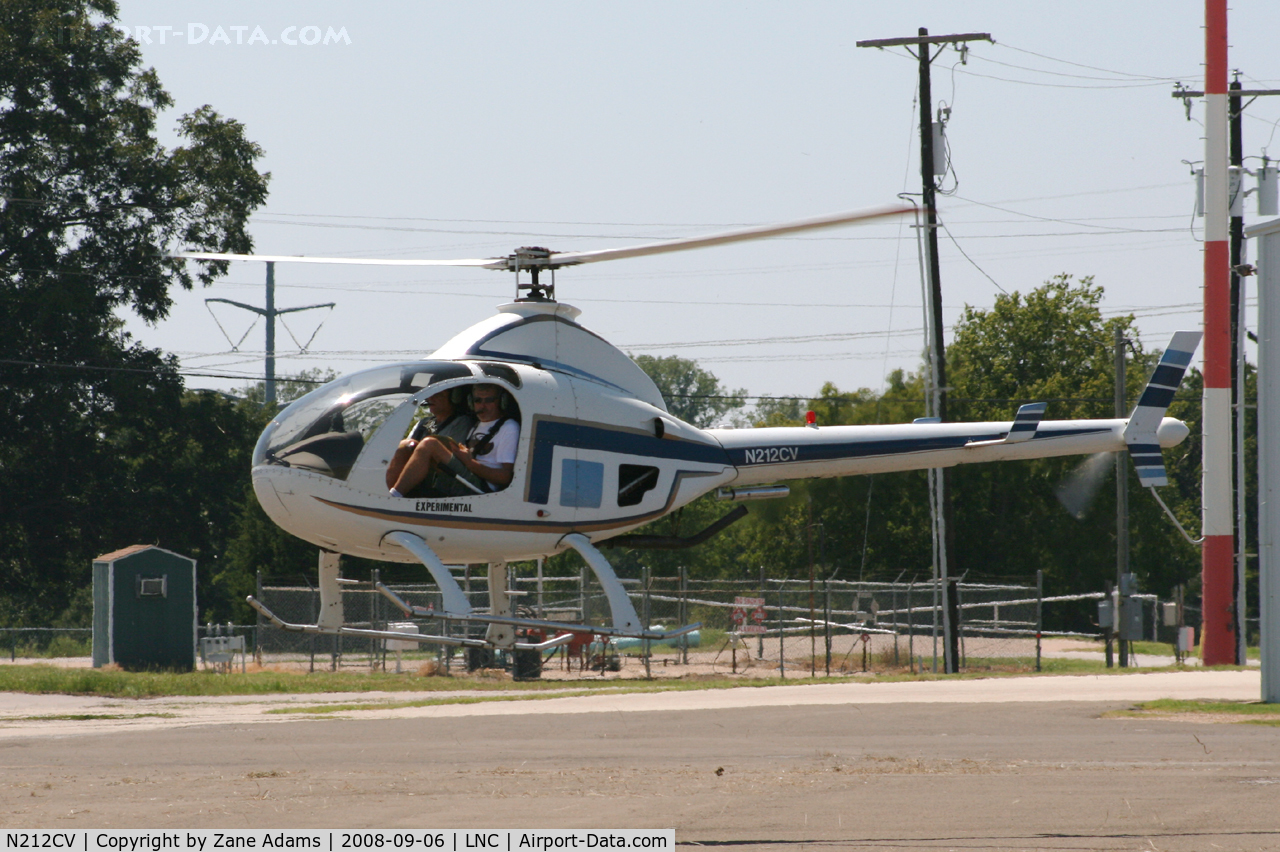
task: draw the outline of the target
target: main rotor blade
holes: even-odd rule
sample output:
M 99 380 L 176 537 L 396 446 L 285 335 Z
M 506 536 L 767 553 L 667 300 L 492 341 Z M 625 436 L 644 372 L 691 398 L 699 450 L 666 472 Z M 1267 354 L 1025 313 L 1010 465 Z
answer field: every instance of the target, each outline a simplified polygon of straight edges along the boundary
M 394 259 L 264 255 L 199 252 L 178 252 L 173 257 L 203 260 L 225 260 L 364 265 L 397 266 L 436 266 L 475 267 L 497 269 L 508 269 L 508 262 L 507 258 L 469 259 Z
M 683 238 L 629 247 L 579 252 L 556 252 L 551 254 L 548 266 L 570 265 L 651 255 L 719 245 L 796 233 L 857 223 L 906 214 L 913 211 L 914 207 L 896 205 L 867 209 L 773 225 L 757 226 L 700 237 Z
M 475 259 L 394 259 L 264 255 L 200 252 L 178 252 L 173 257 L 204 260 L 268 261 L 273 262 L 395 266 L 433 266 L 466 267 L 506 270 L 548 268 L 666 253 L 784 235 L 858 223 L 905 214 L 913 211 L 914 207 L 898 205 L 867 209 L 773 225 L 757 226 L 700 237 L 682 238 L 622 248 L 577 252 L 548 252 L 544 249 L 520 250 L 506 257 Z

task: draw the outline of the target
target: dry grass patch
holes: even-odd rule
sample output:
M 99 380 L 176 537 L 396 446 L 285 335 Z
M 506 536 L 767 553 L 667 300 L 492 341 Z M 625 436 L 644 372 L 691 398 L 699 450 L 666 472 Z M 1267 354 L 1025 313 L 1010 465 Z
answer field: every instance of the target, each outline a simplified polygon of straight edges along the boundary
M 1103 714 L 1103 718 L 1135 719 L 1134 718 L 1203 723 L 1216 723 L 1251 724 L 1280 727 L 1280 704 L 1255 701 L 1246 702 L 1162 699 L 1139 704 L 1130 709 L 1113 711 Z

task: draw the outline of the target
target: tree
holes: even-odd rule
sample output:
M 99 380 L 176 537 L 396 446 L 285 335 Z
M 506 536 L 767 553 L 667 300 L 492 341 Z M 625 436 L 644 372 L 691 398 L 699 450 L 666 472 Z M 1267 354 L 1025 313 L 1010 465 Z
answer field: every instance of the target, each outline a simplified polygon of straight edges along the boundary
M 262 149 L 244 137 L 244 127 L 205 106 L 178 120 L 183 145 L 169 151 L 155 139 L 156 114 L 172 104 L 153 70 L 141 68 L 138 47 L 113 26 L 118 7 L 110 0 L 0 0 L 0 278 L 0 381 L 7 390 L 0 398 L 0 489 L 7 507 L 0 517 L 0 594 L 45 612 L 64 604 L 71 588 L 82 583 L 93 555 L 134 541 L 121 539 L 121 514 L 134 509 L 120 485 L 132 475 L 113 442 L 125 430 L 144 436 L 163 432 L 181 412 L 182 384 L 175 359 L 136 343 L 121 327 L 117 312 L 129 310 L 150 323 L 164 318 L 170 306 L 170 287 L 207 283 L 226 271 L 226 262 L 198 263 L 194 279 L 185 262 L 169 255 L 179 248 L 246 253 L 253 247 L 246 228 L 249 214 L 265 200 L 268 176 L 254 170 Z
M 639 367 L 654 381 L 662 395 L 671 414 L 693 425 L 705 428 L 712 425 L 725 414 L 742 406 L 746 392 L 744 388 L 732 391 L 725 388 L 714 374 L 701 368 L 696 361 L 673 355 L 661 357 L 641 355 L 632 357 Z
M 1114 336 L 1117 328 L 1133 341 L 1133 356 L 1126 374 L 1126 396 L 1133 403 L 1147 378 L 1157 353 L 1146 353 L 1136 341 L 1132 316 L 1104 319 L 1099 308 L 1104 291 L 1087 277 L 1077 282 L 1062 274 L 1029 293 L 1002 295 L 990 311 L 966 307 L 948 351 L 957 420 L 1010 420 L 1019 403 L 1041 400 L 1049 402 L 1049 419 L 1114 418 Z M 1116 575 L 1115 487 L 1102 487 L 1082 518 L 1074 518 L 1057 503 L 1054 489 L 1081 459 L 1069 457 L 957 467 L 954 474 L 957 562 L 960 570 L 988 576 L 1027 577 L 1042 568 L 1051 587 L 1060 593 L 1096 591 Z M 1166 595 L 1179 578 L 1193 573 L 1196 554 L 1162 516 L 1156 503 L 1141 493 L 1131 464 L 1125 464 L 1130 487 L 1131 566 L 1147 588 Z M 1180 459 L 1185 446 L 1173 452 Z

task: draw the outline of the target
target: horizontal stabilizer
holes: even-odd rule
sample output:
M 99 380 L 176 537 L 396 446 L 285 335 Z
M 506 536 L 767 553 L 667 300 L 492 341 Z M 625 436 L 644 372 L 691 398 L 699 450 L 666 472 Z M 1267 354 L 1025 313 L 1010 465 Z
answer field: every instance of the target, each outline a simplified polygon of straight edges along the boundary
M 1006 439 L 1006 443 L 1016 443 L 1028 440 L 1033 437 L 1047 408 L 1047 403 L 1039 402 L 1021 405 L 1016 415 L 1014 423 L 1010 430 Z
M 1047 407 L 1047 403 L 1040 402 L 1020 405 L 1014 421 L 1005 438 L 1001 439 L 968 442 L 965 447 L 991 446 L 999 444 L 1008 444 L 1019 443 L 1029 440 L 1034 436 Z

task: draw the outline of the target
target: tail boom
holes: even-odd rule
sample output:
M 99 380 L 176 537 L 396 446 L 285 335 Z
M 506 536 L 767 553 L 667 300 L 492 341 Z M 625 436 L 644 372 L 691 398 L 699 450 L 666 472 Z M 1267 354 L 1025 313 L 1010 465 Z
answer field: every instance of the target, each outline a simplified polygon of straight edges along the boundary
M 709 430 L 725 449 L 738 472 L 734 486 L 752 485 L 791 479 L 833 477 L 945 467 L 962 464 L 1112 452 L 1126 450 L 1124 433 L 1128 420 L 1041 421 L 1032 437 L 1008 442 L 1007 438 L 1015 424 L 1008 422 L 961 423 L 925 423 L 882 426 L 782 427 L 740 430 Z M 1187 427 L 1176 419 L 1164 418 L 1155 434 L 1158 446 L 1173 447 L 1188 435 Z

